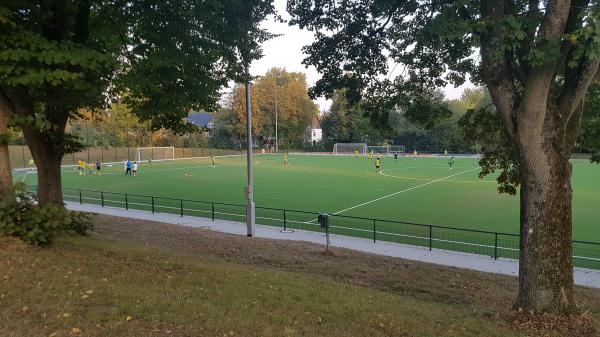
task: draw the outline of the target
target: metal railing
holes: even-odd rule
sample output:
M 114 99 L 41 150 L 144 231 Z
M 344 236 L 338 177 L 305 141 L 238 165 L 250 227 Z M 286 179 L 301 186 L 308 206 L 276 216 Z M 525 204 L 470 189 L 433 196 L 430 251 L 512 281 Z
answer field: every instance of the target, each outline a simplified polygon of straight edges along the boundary
M 330 234 L 354 237 L 372 240 L 373 242 L 382 241 L 422 247 L 430 250 L 437 249 L 468 253 L 488 256 L 494 259 L 502 258 L 519 259 L 519 235 L 515 234 L 400 221 L 343 215 L 329 214 Z M 246 222 L 246 205 L 208 201 L 203 201 L 114 192 L 67 188 L 63 188 L 65 202 L 69 201 L 106 207 L 113 207 L 157 213 L 163 213 L 206 218 L 213 220 L 222 220 Z M 317 220 L 319 212 L 306 211 L 256 206 L 256 224 L 279 227 L 283 230 L 303 230 L 323 232 Z M 573 241 L 573 261 L 576 268 L 600 269 L 600 242 Z M 35 186 L 29 186 L 29 191 L 35 194 Z

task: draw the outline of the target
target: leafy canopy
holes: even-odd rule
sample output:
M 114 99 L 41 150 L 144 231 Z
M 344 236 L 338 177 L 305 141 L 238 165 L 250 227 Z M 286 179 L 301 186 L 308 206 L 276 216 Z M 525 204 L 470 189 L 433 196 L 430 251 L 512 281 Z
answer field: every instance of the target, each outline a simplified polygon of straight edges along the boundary
M 15 89 L 24 89 L 36 105 L 37 112 L 52 124 L 62 121 L 66 117 L 77 117 L 77 111 L 82 108 L 98 109 L 115 97 L 121 97 L 142 119 L 151 121 L 154 127 L 182 128 L 181 120 L 190 109 L 214 109 L 219 98 L 219 90 L 231 80 L 244 79 L 244 65 L 261 56 L 260 44 L 272 36 L 258 25 L 268 16 L 276 14 L 270 0 L 255 0 L 197 1 L 191 0 L 151 1 L 78 1 L 62 0 L 34 1 L 6 2 L 0 3 L 0 88 L 10 99 Z

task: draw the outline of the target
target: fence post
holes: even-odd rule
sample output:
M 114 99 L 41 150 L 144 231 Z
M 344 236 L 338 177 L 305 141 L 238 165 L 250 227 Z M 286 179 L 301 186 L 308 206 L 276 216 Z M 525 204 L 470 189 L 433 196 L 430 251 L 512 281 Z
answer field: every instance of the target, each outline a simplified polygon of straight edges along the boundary
M 125 195 L 125 202 L 126 210 L 128 210 L 128 197 L 126 193 Z
M 495 237 L 494 252 L 494 259 L 497 260 L 498 258 L 498 233 L 495 233 Z
M 432 248 L 432 227 L 433 226 L 429 225 L 429 249 L 431 252 Z
M 183 201 L 184 200 L 180 199 L 180 216 L 183 217 Z
M 80 204 L 82 205 L 83 204 L 82 199 L 82 192 L 80 188 L 79 190 L 79 194 Z
M 214 202 L 211 202 L 212 216 L 212 221 L 215 221 L 215 213 Z
M 155 207 L 154 196 L 151 196 L 152 214 L 153 213 L 154 215 L 155 211 Z
M 373 241 L 375 244 L 376 240 L 376 219 L 373 219 Z
M 284 227 L 284 231 L 287 231 L 287 222 L 286 209 L 284 209 L 283 212 L 283 217 Z
M 102 190 L 100 193 L 101 193 L 101 206 L 104 207 L 104 198 Z

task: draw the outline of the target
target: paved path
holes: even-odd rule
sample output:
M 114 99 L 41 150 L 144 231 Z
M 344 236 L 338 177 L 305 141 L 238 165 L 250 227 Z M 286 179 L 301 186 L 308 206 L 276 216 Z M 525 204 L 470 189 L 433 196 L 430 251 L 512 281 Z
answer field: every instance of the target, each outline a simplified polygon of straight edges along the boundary
M 514 276 L 518 276 L 518 264 L 517 260 L 503 259 L 495 260 L 489 257 L 478 255 L 435 249 L 430 251 L 426 248 L 405 245 L 380 241 L 374 243 L 370 240 L 344 236 L 331 236 L 330 240 L 331 246 L 344 248 L 376 254 L 441 265 Z M 246 223 L 221 220 L 215 220 L 186 216 L 182 217 L 172 214 L 154 214 L 150 212 L 92 205 L 83 205 L 73 202 L 67 202 L 67 207 L 72 210 L 89 212 L 130 218 L 141 219 L 173 224 L 207 229 L 215 231 L 246 236 Z M 305 241 L 325 245 L 325 235 L 321 233 L 297 230 L 291 233 L 282 233 L 280 228 L 257 225 L 255 232 L 255 237 L 283 240 Z M 574 274 L 576 284 L 600 289 L 600 270 L 592 270 L 576 268 Z

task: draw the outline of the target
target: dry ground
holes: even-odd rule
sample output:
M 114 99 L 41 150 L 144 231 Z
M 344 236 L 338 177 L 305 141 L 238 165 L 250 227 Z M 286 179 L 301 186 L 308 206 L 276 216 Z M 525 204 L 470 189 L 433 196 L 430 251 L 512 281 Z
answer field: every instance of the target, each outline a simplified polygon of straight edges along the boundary
M 322 245 L 244 237 L 146 221 L 97 215 L 95 232 L 88 237 L 64 237 L 46 249 L 26 246 L 11 238 L 0 239 L 0 336 L 361 336 L 596 336 L 600 330 L 600 290 L 577 288 L 577 299 L 585 314 L 573 320 L 556 320 L 552 317 L 537 317 L 534 321 L 513 315 L 510 308 L 515 297 L 516 278 L 432 265 L 335 248 L 332 254 L 324 254 Z

